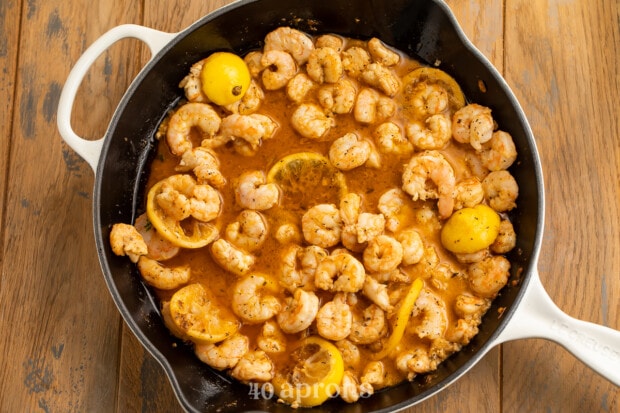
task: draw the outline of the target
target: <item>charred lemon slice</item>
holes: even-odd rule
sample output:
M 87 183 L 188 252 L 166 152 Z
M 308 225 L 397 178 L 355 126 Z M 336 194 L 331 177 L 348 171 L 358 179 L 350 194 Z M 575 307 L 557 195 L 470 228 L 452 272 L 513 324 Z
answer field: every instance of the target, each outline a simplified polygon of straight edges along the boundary
M 239 322 L 233 314 L 214 300 L 210 295 L 208 291 L 202 284 L 196 283 L 185 286 L 174 293 L 169 302 L 168 309 L 171 320 L 178 329 L 173 330 L 178 334 L 182 334 L 199 343 L 214 343 L 222 341 L 234 334 L 239 329 Z
M 414 87 L 420 83 L 425 82 L 429 84 L 436 84 L 441 86 L 448 92 L 450 104 L 453 110 L 455 111 L 461 108 L 465 105 L 465 97 L 459 85 L 454 78 L 453 78 L 441 69 L 430 67 L 420 67 L 407 74 L 403 79 L 403 90 Z
M 294 407 L 311 407 L 319 405 L 336 393 L 344 375 L 344 363 L 340 351 L 332 343 L 317 336 L 310 336 L 300 342 L 299 346 L 294 349 L 291 354 L 292 366 L 286 374 L 276 376 L 273 380 L 274 389 L 279 398 Z
M 171 243 L 175 246 L 192 249 L 203 247 L 215 240 L 218 236 L 219 232 L 215 225 L 189 217 L 179 220 L 178 218 L 169 216 L 160 206 L 157 201 L 157 196 L 162 193 L 162 188 L 167 181 L 174 177 L 174 176 L 162 180 L 153 185 L 149 191 L 147 197 L 146 211 L 148 219 L 159 235 Z
M 282 207 L 289 209 L 301 209 L 305 210 L 314 205 L 322 203 L 329 203 L 338 204 L 340 198 L 347 193 L 347 187 L 345 177 L 327 158 L 320 154 L 312 152 L 301 152 L 288 155 L 278 161 L 269 171 L 267 177 L 267 182 L 279 184 L 282 192 Z

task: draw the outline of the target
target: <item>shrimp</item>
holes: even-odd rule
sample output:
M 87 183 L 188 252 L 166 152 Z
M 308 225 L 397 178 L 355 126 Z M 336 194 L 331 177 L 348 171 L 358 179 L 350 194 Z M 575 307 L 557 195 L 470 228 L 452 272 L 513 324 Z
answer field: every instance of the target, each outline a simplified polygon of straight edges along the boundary
M 506 219 L 502 219 L 500 223 L 499 232 L 497 237 L 493 243 L 490 247 L 493 252 L 497 254 L 504 254 L 512 250 L 516 245 L 516 234 L 513 226 L 510 220 Z
M 340 203 L 340 213 L 342 221 L 345 226 L 354 226 L 357 222 L 361 208 L 362 198 L 360 195 L 354 192 L 349 192 L 342 197 Z
M 340 390 L 339 395 L 345 402 L 349 403 L 353 403 L 359 400 L 360 396 L 359 385 L 355 373 L 349 370 L 345 370 L 343 374 L 342 381 L 339 390 Z
M 289 99 L 296 103 L 301 103 L 306 97 L 310 91 L 316 87 L 316 83 L 309 77 L 304 73 L 298 73 L 287 83 L 286 88 L 286 92 Z
M 202 59 L 191 66 L 188 74 L 183 78 L 179 84 L 179 87 L 183 88 L 185 96 L 189 102 L 196 102 L 203 103 L 208 102 L 208 99 L 202 90 L 202 84 L 200 75 L 206 59 Z
M 340 350 L 345 366 L 356 369 L 360 363 L 361 359 L 360 349 L 348 339 L 344 339 L 338 341 L 335 343 L 336 347 Z
M 366 274 L 363 264 L 352 255 L 343 251 L 336 253 L 324 258 L 319 264 L 315 272 L 315 286 L 321 289 L 331 291 L 349 292 L 353 293 L 362 289 Z
M 287 297 L 284 308 L 276 317 L 279 326 L 285 333 L 292 334 L 297 333 L 309 327 L 315 319 L 319 309 L 319 299 L 314 292 L 300 289 L 296 289 L 292 297 Z
M 428 289 L 424 288 L 420 293 L 414 305 L 412 313 L 412 317 L 408 327 L 412 327 L 411 332 L 418 335 L 421 338 L 437 339 L 443 336 L 448 326 L 448 318 L 446 306 L 444 301 Z M 422 321 L 414 325 L 413 320 L 423 313 Z
M 424 244 L 420 235 L 415 229 L 409 228 L 397 233 L 396 239 L 401 245 L 403 249 L 403 254 L 402 265 L 410 265 L 417 264 L 422 258 L 424 254 Z
M 365 366 L 361 377 L 360 378 L 360 391 L 368 396 L 373 394 L 375 389 L 381 388 L 385 380 L 386 374 L 385 367 L 382 361 L 371 361 Z
M 351 112 L 354 106 L 356 97 L 357 91 L 353 83 L 349 80 L 345 78 L 333 84 L 328 84 L 321 87 L 318 91 L 318 98 L 321 106 L 327 110 L 337 114 L 345 114 Z
M 395 188 L 388 190 L 381 195 L 378 202 L 378 209 L 384 216 L 386 220 L 385 228 L 395 233 L 403 223 L 404 213 L 407 209 L 408 200 L 405 192 L 398 188 Z
M 264 68 L 262 75 L 263 86 L 268 90 L 277 90 L 285 87 L 290 80 L 294 77 L 297 72 L 297 66 L 292 56 L 286 52 L 278 50 L 265 51 L 261 59 L 261 64 Z
M 214 368 L 219 370 L 223 370 L 235 367 L 241 359 L 249 350 L 249 340 L 247 336 L 237 333 L 218 344 L 212 343 L 196 343 L 194 351 L 197 356 L 201 361 Z
M 222 188 L 226 183 L 226 179 L 219 170 L 219 159 L 213 150 L 205 147 L 197 147 L 183 153 L 179 163 L 175 168 L 176 171 L 183 172 L 193 171 L 199 184 L 210 184 L 217 188 Z
M 302 232 L 306 241 L 314 245 L 324 248 L 328 248 L 334 246 L 340 241 L 342 222 L 339 210 L 332 204 L 319 204 L 312 207 L 303 215 L 301 220 L 302 226 Z
M 322 35 L 318 37 L 315 41 L 315 47 L 319 48 L 322 47 L 329 47 L 339 52 L 341 51 L 344 43 L 342 38 L 335 35 L 327 34 L 326 35 Z
M 362 244 L 372 240 L 383 233 L 385 228 L 385 217 L 381 214 L 376 214 L 364 212 L 359 214 L 355 227 L 357 235 L 357 242 Z
M 352 315 L 351 310 L 346 301 L 346 296 L 342 293 L 337 293 L 332 300 L 324 304 L 319 310 L 316 316 L 316 324 L 318 333 L 323 337 L 333 341 L 344 340 L 350 334 L 352 325 Z
M 293 243 L 301 243 L 302 239 L 302 236 L 298 226 L 292 223 L 284 223 L 278 227 L 275 231 L 274 236 L 279 243 L 283 245 Z
M 261 323 L 269 319 L 275 315 L 281 310 L 282 306 L 279 301 L 275 296 L 267 294 L 275 288 L 265 275 L 253 273 L 235 284 L 232 296 L 232 309 L 234 313 L 248 323 Z
M 263 245 L 269 233 L 266 220 L 259 212 L 252 210 L 244 210 L 239 215 L 235 221 L 227 225 L 225 232 L 226 237 L 232 244 L 249 252 L 255 251 Z
M 458 182 L 455 187 L 455 203 L 454 208 L 458 210 L 467 207 L 473 207 L 481 203 L 484 199 L 484 190 L 481 181 L 476 176 L 464 179 Z
M 406 125 L 406 135 L 415 147 L 425 150 L 441 149 L 447 145 L 452 137 L 451 130 L 450 120 L 448 116 L 441 114 L 436 114 L 429 117 L 423 122 L 417 121 L 411 122 Z
M 270 209 L 278 203 L 280 195 L 279 187 L 273 183 L 267 183 L 264 171 L 248 171 L 241 174 L 238 179 L 235 191 L 236 199 L 239 205 L 243 208 L 261 211 Z
M 365 309 L 361 315 L 356 312 L 353 313 L 353 320 L 351 332 L 348 339 L 354 343 L 359 344 L 367 344 L 372 343 L 378 340 L 386 334 L 388 330 L 384 311 L 380 307 L 373 303 Z
M 361 74 L 361 79 L 370 86 L 375 88 L 389 97 L 393 97 L 400 89 L 400 84 L 398 76 L 388 68 L 378 63 L 370 63 Z
M 482 151 L 480 155 L 483 165 L 487 168 L 492 171 L 506 170 L 513 164 L 516 159 L 517 155 L 516 147 L 510 134 L 503 131 L 497 131 L 492 134 L 490 141 L 482 147 Z
M 363 260 L 365 268 L 374 272 L 389 272 L 395 270 L 401 263 L 403 259 L 403 247 L 397 240 L 387 235 L 379 235 L 368 242 L 367 246 L 363 253 Z
M 388 312 L 392 311 L 393 307 L 390 302 L 387 285 L 381 283 L 371 276 L 367 276 L 365 279 L 363 288 L 362 290 L 365 296 L 378 306 L 384 311 Z
M 243 115 L 247 115 L 255 113 L 260 107 L 265 96 L 264 92 L 258 83 L 253 78 L 246 92 L 240 100 L 224 106 L 225 109 L 232 113 Z
M 165 261 L 177 255 L 180 249 L 176 246 L 161 236 L 151 224 L 148 219 L 147 214 L 144 213 L 136 218 L 134 226 L 139 233 L 146 244 L 148 249 L 147 257 L 159 261 Z
M 137 263 L 141 256 L 148 254 L 148 248 L 142 236 L 134 226 L 122 223 L 113 224 L 110 234 L 110 244 L 113 252 L 119 256 L 128 256 L 133 263 Z
M 504 256 L 490 256 L 479 262 L 470 265 L 467 272 L 469 284 L 473 291 L 483 297 L 488 298 L 493 298 L 507 284 L 510 274 L 510 263 Z
M 499 212 L 503 212 L 508 211 L 516 207 L 516 200 L 518 196 L 519 189 L 516 181 L 512 175 L 507 171 L 502 170 L 492 172 L 483 180 L 482 184 L 486 198 L 489 202 L 490 207 Z
M 298 106 L 291 117 L 291 124 L 296 131 L 304 137 L 311 139 L 318 140 L 324 136 L 334 124 L 333 118 L 328 117 L 318 105 L 311 103 L 305 103 Z
M 170 290 L 175 289 L 185 284 L 189 281 L 191 274 L 190 266 L 184 266 L 171 268 L 164 266 L 157 261 L 146 256 L 141 256 L 137 263 L 138 269 L 143 279 L 150 285 L 161 290 Z
M 446 218 L 450 216 L 453 210 L 454 202 L 455 173 L 452 167 L 441 153 L 434 151 L 425 151 L 414 155 L 406 166 L 402 176 L 403 184 L 402 189 L 411 196 L 414 201 L 419 200 L 438 199 L 438 207 L 440 216 Z
M 226 240 L 224 239 L 219 239 L 211 244 L 211 253 L 215 261 L 224 269 L 238 275 L 243 275 L 250 271 L 256 260 L 254 256 L 236 247 Z
M 368 88 L 362 88 L 358 94 L 353 112 L 354 114 L 355 120 L 361 123 L 371 124 L 394 115 L 396 111 L 396 105 L 393 100 L 381 95 L 375 90 Z
M 368 65 L 371 63 L 371 56 L 363 47 L 354 46 L 340 53 L 343 65 L 343 68 L 350 77 L 355 79 L 359 78 Z
M 259 348 L 267 353 L 283 353 L 286 349 L 286 338 L 279 326 L 273 319 L 265 322 L 257 339 L 257 344 Z
M 494 122 L 491 113 L 491 109 L 477 104 L 468 104 L 453 114 L 452 129 L 452 133 L 455 140 L 462 143 L 468 143 L 477 151 L 483 149 L 481 145 L 491 139 L 494 127 Z
M 207 140 L 215 135 L 219 129 L 221 124 L 221 119 L 215 110 L 208 103 L 187 103 L 179 108 L 172 116 L 169 122 L 166 136 L 168 145 L 171 151 L 175 155 L 180 156 L 185 152 L 192 149 L 193 145 L 190 139 L 190 133 L 193 127 L 197 127 L 201 132 L 204 140 Z
M 345 171 L 351 170 L 363 165 L 369 158 L 371 151 L 371 146 L 369 142 L 359 138 L 354 132 L 350 132 L 337 139 L 331 144 L 328 155 L 331 162 L 336 168 Z
M 406 104 L 412 109 L 414 114 L 419 118 L 424 119 L 430 116 L 442 113 L 448 108 L 449 102 L 448 92 L 442 86 L 435 84 L 429 84 L 425 82 L 417 83 L 413 88 L 406 88 Z
M 189 198 L 190 204 L 190 215 L 196 219 L 205 222 L 211 221 L 219 216 L 222 206 L 221 194 L 214 188 L 207 184 L 196 184 L 193 190 L 192 197 Z
M 489 248 L 485 248 L 478 251 L 471 253 L 455 253 L 455 256 L 458 262 L 466 264 L 469 264 L 481 261 L 489 256 L 490 254 Z
M 344 72 L 342 61 L 338 51 L 330 47 L 324 47 L 320 48 L 315 48 L 310 54 L 306 67 L 307 74 L 311 79 L 320 84 L 325 83 L 335 83 L 339 81 Z
M 267 52 L 271 50 L 278 50 L 287 52 L 294 58 L 298 65 L 303 65 L 308 59 L 311 53 L 314 49 L 314 45 L 311 38 L 301 31 L 287 27 L 280 27 L 267 34 L 264 40 L 263 52 Z
M 220 135 L 224 141 L 228 141 L 237 139 L 241 139 L 249 144 L 254 151 L 260 146 L 262 140 L 271 138 L 274 134 L 277 127 L 277 123 L 267 116 L 255 113 L 248 115 L 232 114 L 224 118 L 221 123 Z
M 376 144 L 379 151 L 384 153 L 402 155 L 410 155 L 413 151 L 413 145 L 403 134 L 400 128 L 397 124 L 388 121 L 381 124 L 374 130 L 373 135 Z
M 314 261 L 321 256 L 325 257 L 329 254 L 321 248 L 313 246 L 303 248 L 298 245 L 292 244 L 287 246 L 281 256 L 280 277 L 280 283 L 287 289 L 293 293 L 298 287 L 308 291 L 314 289 L 314 272 L 317 265 L 318 267 L 318 261 Z
M 397 356 L 396 361 L 397 368 L 404 373 L 408 373 L 408 379 L 411 380 L 418 374 L 422 374 L 435 370 L 437 363 L 432 362 L 427 350 L 420 348 L 411 350 Z
M 486 312 L 490 306 L 491 300 L 487 298 L 482 298 L 466 294 L 460 294 L 455 301 L 455 311 L 459 318 L 449 337 L 451 341 L 464 345 L 468 344 L 473 337 L 479 333 L 478 325 L 480 324 L 482 317 Z
M 381 64 L 385 66 L 393 66 L 397 64 L 400 60 L 399 54 L 391 50 L 377 38 L 372 38 L 367 42 L 367 46 L 371 56 L 374 61 Z
M 239 360 L 235 367 L 230 371 L 230 375 L 234 378 L 244 383 L 251 382 L 269 382 L 274 376 L 274 364 L 267 354 L 261 350 L 256 350 L 245 353 Z

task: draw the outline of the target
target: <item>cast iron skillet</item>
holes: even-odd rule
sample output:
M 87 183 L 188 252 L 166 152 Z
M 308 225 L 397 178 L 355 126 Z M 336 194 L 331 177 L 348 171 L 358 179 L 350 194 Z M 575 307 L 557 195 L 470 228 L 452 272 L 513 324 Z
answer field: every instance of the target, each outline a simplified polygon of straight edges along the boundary
M 620 332 L 567 317 L 552 303 L 540 283 L 536 266 L 543 231 L 544 199 L 541 166 L 530 127 L 516 99 L 497 71 L 465 37 L 447 6 L 441 1 L 417 0 L 256 0 L 236 2 L 207 15 L 180 33 L 164 33 L 136 25 L 118 26 L 99 38 L 77 62 L 64 87 L 59 104 L 58 127 L 65 141 L 89 163 L 95 172 L 93 207 L 94 230 L 102 271 L 113 298 L 127 324 L 147 350 L 161 363 L 182 406 L 189 411 L 290 411 L 287 406 L 276 403 L 276 398 L 266 399 L 250 396 L 248 387 L 231 380 L 200 362 L 189 347 L 171 336 L 162 322 L 154 296 L 127 259 L 113 255 L 108 242 L 110 227 L 117 222 L 131 223 L 143 207 L 143 187 L 149 155 L 154 145 L 154 132 L 165 113 L 181 96 L 178 84 L 193 63 L 216 50 L 232 50 L 240 54 L 259 47 L 266 33 L 282 25 L 289 25 L 310 33 L 334 33 L 366 39 L 373 36 L 429 64 L 437 66 L 454 76 L 470 100 L 492 108 L 494 117 L 513 137 L 520 156 L 510 170 L 520 186 L 518 207 L 511 218 L 518 236 L 517 246 L 508 257 L 512 263 L 511 279 L 484 318 L 479 333 L 467 347 L 444 362 L 436 372 L 386 390 L 351 405 L 334 399 L 312 410 L 319 412 L 395 411 L 408 407 L 440 391 L 460 377 L 497 344 L 517 338 L 540 337 L 556 341 L 614 383 L 620 385 Z M 131 85 L 118 106 L 104 138 L 94 141 L 85 140 L 75 134 L 70 125 L 72 106 L 79 84 L 94 60 L 118 39 L 134 37 L 146 42 L 154 55 Z M 482 92 L 478 82 L 484 82 L 487 91 Z

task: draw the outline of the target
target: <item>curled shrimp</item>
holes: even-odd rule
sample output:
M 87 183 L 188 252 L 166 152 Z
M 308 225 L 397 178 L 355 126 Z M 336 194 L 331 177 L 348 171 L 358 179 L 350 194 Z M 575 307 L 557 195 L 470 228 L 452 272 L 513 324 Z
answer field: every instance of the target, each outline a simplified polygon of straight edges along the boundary
M 367 246 L 363 253 L 363 258 L 364 266 L 369 270 L 375 272 L 389 272 L 395 270 L 402 261 L 403 259 L 403 248 L 400 242 L 388 235 L 379 235 L 369 241 Z
M 499 212 L 503 212 L 508 211 L 516 207 L 516 200 L 518 197 L 519 190 L 517 182 L 509 172 L 504 170 L 491 172 L 483 181 L 482 184 L 486 198 L 489 202 L 490 207 Z
M 261 323 L 269 319 L 275 315 L 281 310 L 282 306 L 279 301 L 275 296 L 269 294 L 270 290 L 274 289 L 275 285 L 269 281 L 267 277 L 261 274 L 253 273 L 236 283 L 233 290 L 232 299 L 232 309 L 234 313 L 248 323 Z
M 393 66 L 397 64 L 400 60 L 399 54 L 391 50 L 382 42 L 377 38 L 371 38 L 367 43 L 368 49 L 373 60 L 385 66 Z
M 372 62 L 370 54 L 364 48 L 357 46 L 352 46 L 341 53 L 341 57 L 343 65 L 343 68 L 350 77 L 355 79 L 359 78 L 368 65 Z
M 378 209 L 384 216 L 386 220 L 386 229 L 395 232 L 402 226 L 405 214 L 406 213 L 409 200 L 405 192 L 398 188 L 394 188 L 389 190 L 388 190 L 381 195 L 378 202 Z
M 227 141 L 241 139 L 249 144 L 254 151 L 260 146 L 262 140 L 271 138 L 274 135 L 277 125 L 270 117 L 260 114 L 255 113 L 248 115 L 232 114 L 224 118 L 221 123 L 221 128 L 219 134 L 223 140 Z
M 286 93 L 290 100 L 297 103 L 301 103 L 306 97 L 310 91 L 316 87 L 316 83 L 305 73 L 298 73 L 286 84 Z
M 287 27 L 280 27 L 265 35 L 263 51 L 267 52 L 271 50 L 278 50 L 288 52 L 295 60 L 300 65 L 305 64 L 314 48 L 314 45 L 311 38 L 301 31 Z
M 213 343 L 204 344 L 200 343 L 196 343 L 194 351 L 197 356 L 201 361 L 214 368 L 219 370 L 223 370 L 235 367 L 239 361 L 249 350 L 249 340 L 247 336 L 238 333 L 217 344 Z
M 277 314 L 277 321 L 279 326 L 285 333 L 292 334 L 297 333 L 309 327 L 315 319 L 319 309 L 319 298 L 311 291 L 307 291 L 300 289 L 296 289 L 292 297 L 288 297 L 285 302 L 285 306 L 281 312 Z
M 248 88 L 242 98 L 233 103 L 224 106 L 225 109 L 232 113 L 243 115 L 247 115 L 255 113 L 260 108 L 261 104 L 265 97 L 264 92 L 258 83 L 253 79 L 252 79 Z
M 249 351 L 242 356 L 237 363 L 234 368 L 230 371 L 230 375 L 234 378 L 244 383 L 251 382 L 269 382 L 274 376 L 274 372 L 275 370 L 273 362 L 265 352 L 261 350 L 256 350 L 254 351 Z
M 399 232 L 398 232 L 395 238 L 401 245 L 403 249 L 403 256 L 402 265 L 410 265 L 417 264 L 422 258 L 424 254 L 424 244 L 420 235 L 414 228 L 409 228 Z
M 323 137 L 333 125 L 334 121 L 324 113 L 320 106 L 312 103 L 305 103 L 298 106 L 291 117 L 291 124 L 298 133 L 307 138 L 317 140 Z
M 457 321 L 455 326 L 449 334 L 449 339 L 454 342 L 464 345 L 468 344 L 473 337 L 479 333 L 479 325 L 483 316 L 490 306 L 491 300 L 487 298 L 482 298 L 467 294 L 461 294 L 456 297 L 454 307 L 455 313 L 460 317 Z
M 425 287 L 420 293 L 414 305 L 412 315 L 412 319 L 423 314 L 421 321 L 413 327 L 412 332 L 422 338 L 436 339 L 443 336 L 448 326 L 448 318 L 446 306 L 444 301 Z M 410 321 L 410 327 L 414 322 Z
M 261 329 L 261 331 L 257 339 L 257 344 L 259 348 L 267 353 L 283 353 L 286 349 L 286 337 L 278 325 L 274 320 L 269 320 L 264 323 Z
M 316 316 L 316 320 L 317 330 L 320 335 L 325 338 L 336 341 L 345 339 L 350 334 L 352 323 L 352 315 L 351 310 L 346 301 L 346 296 L 342 293 L 337 293 L 332 300 L 324 304 L 319 310 Z
M 256 259 L 253 255 L 233 245 L 228 241 L 224 239 L 219 239 L 211 244 L 211 253 L 215 261 L 224 269 L 238 275 L 243 275 L 249 272 L 255 263 Z
M 491 171 L 496 171 L 508 169 L 513 164 L 517 157 L 517 153 L 515 145 L 510 134 L 503 131 L 497 131 L 492 134 L 490 141 L 484 146 L 480 155 L 483 165 Z
M 280 283 L 287 289 L 293 293 L 298 287 L 306 290 L 310 290 L 314 289 L 314 276 L 316 269 L 321 261 L 328 256 L 328 252 L 322 248 L 315 246 L 309 246 L 305 248 L 295 244 L 291 244 L 285 248 L 281 256 L 280 277 Z
M 142 236 L 134 226 L 122 223 L 113 224 L 110 234 L 110 244 L 113 252 L 119 256 L 128 256 L 132 262 L 137 263 L 140 257 L 148 253 L 148 248 Z
M 350 132 L 337 139 L 331 144 L 328 155 L 331 162 L 336 168 L 345 171 L 351 170 L 363 165 L 369 158 L 371 153 L 371 144 L 367 141 L 359 138 L 357 134 Z
M 179 87 L 183 88 L 185 96 L 189 102 L 196 102 L 203 103 L 208 102 L 208 99 L 202 90 L 202 83 L 200 78 L 200 74 L 204 65 L 206 59 L 202 59 L 191 66 L 188 74 L 183 78 L 179 84 Z
M 260 74 L 264 68 L 261 63 L 263 52 L 254 50 L 250 52 L 245 55 L 243 59 L 247 66 L 250 73 L 250 75 L 253 80 L 259 78 Z
M 360 378 L 360 391 L 367 396 L 372 395 L 375 389 L 378 389 L 382 387 L 385 381 L 386 374 L 386 370 L 384 365 L 382 361 L 371 361 L 366 364 L 363 370 L 362 375 Z
M 220 213 L 222 204 L 221 197 L 218 191 L 207 184 L 198 184 L 191 176 L 183 174 L 179 174 L 168 177 L 161 186 L 161 191 L 155 197 L 156 202 L 166 215 L 178 221 L 180 221 L 191 216 L 201 221 L 208 222 L 216 218 Z
M 367 276 L 365 279 L 363 288 L 362 290 L 365 296 L 378 306 L 384 311 L 389 312 L 394 308 L 390 303 L 390 300 L 387 285 L 379 282 L 378 280 L 371 276 Z
M 359 400 L 360 396 L 359 384 L 355 373 L 349 370 L 344 371 L 339 391 L 340 390 L 339 394 L 342 399 L 343 400 L 348 403 L 353 403 Z
M 374 239 L 383 233 L 385 228 L 385 217 L 381 214 L 376 214 L 365 212 L 359 214 L 356 222 L 355 229 L 357 236 L 357 242 L 361 244 L 365 243 Z
M 354 114 L 355 120 L 361 123 L 371 124 L 394 115 L 396 111 L 396 106 L 393 100 L 381 95 L 373 89 L 367 88 L 362 88 L 358 94 L 353 112 Z
M 448 108 L 449 102 L 448 92 L 442 86 L 435 84 L 430 84 L 426 82 L 421 82 L 410 88 L 406 88 L 405 93 L 406 105 L 411 108 L 414 114 L 419 118 L 425 119 L 430 116 L 442 113 Z
M 353 313 L 353 320 L 351 332 L 348 339 L 354 343 L 359 344 L 369 344 L 375 342 L 384 336 L 387 332 L 387 325 L 384 311 L 374 303 L 363 310 L 361 314 L 355 311 Z
M 481 203 L 484 199 L 484 190 L 481 181 L 475 175 L 474 177 L 466 178 L 458 182 L 455 187 L 455 202 L 454 209 L 461 209 L 465 207 L 473 207 Z
M 403 190 L 412 196 L 413 201 L 417 200 L 438 199 L 438 207 L 440 215 L 444 218 L 450 217 L 454 204 L 453 192 L 455 185 L 455 174 L 452 167 L 441 153 L 434 151 L 424 151 L 414 155 L 406 166 L 402 176 L 403 184 Z
M 342 222 L 339 210 L 334 204 L 320 204 L 312 207 L 303 215 L 301 220 L 302 228 L 302 232 L 306 241 L 314 245 L 324 248 L 328 248 L 334 246 L 340 241 Z
M 398 76 L 388 68 L 378 63 L 370 63 L 361 74 L 361 78 L 365 83 L 390 97 L 394 97 L 400 89 L 400 82 Z
M 328 84 L 321 87 L 318 91 L 318 98 L 321 106 L 327 110 L 337 114 L 345 114 L 351 112 L 354 106 L 356 97 L 357 91 L 354 85 L 350 80 L 343 78 L 333 84 Z
M 189 266 L 173 267 L 167 267 L 155 260 L 142 255 L 136 264 L 143 279 L 150 285 L 158 289 L 165 290 L 170 290 L 175 289 L 187 283 L 190 279 L 191 273 Z
M 226 237 L 232 244 L 249 252 L 255 251 L 263 245 L 269 233 L 266 220 L 259 212 L 252 210 L 244 210 L 239 215 L 235 221 L 227 225 L 225 232 Z
M 512 250 L 516 245 L 516 234 L 513 225 L 509 219 L 503 219 L 500 223 L 499 231 L 497 237 L 491 246 L 491 250 L 497 254 L 504 254 Z
M 204 147 L 197 147 L 183 153 L 180 161 L 174 170 L 181 172 L 193 171 L 199 184 L 209 184 L 217 188 L 222 188 L 226 183 L 226 179 L 219 170 L 219 159 L 212 149 Z
M 335 344 L 342 354 L 343 360 L 346 366 L 356 369 L 359 365 L 361 361 L 361 354 L 358 346 L 347 339 L 343 339 L 336 342 Z
M 320 47 L 329 47 L 339 52 L 341 51 L 344 44 L 344 42 L 342 38 L 336 35 L 328 34 L 318 36 L 315 41 L 315 47 L 319 48 Z
M 238 179 L 237 184 L 235 189 L 236 199 L 240 206 L 244 208 L 261 211 L 269 209 L 276 205 L 279 201 L 280 193 L 277 185 L 272 183 L 267 183 L 265 174 L 261 171 L 246 171 Z
M 201 131 L 204 140 L 208 140 L 214 136 L 220 128 L 221 120 L 218 114 L 209 104 L 203 103 L 187 103 L 179 108 L 172 116 L 169 122 L 166 136 L 168 145 L 173 154 L 180 156 L 185 152 L 192 149 L 193 145 L 190 139 L 190 131 L 195 127 Z
M 489 298 L 493 298 L 506 284 L 510 275 L 510 262 L 503 256 L 496 255 L 488 257 L 481 261 L 470 265 L 468 269 L 468 276 L 469 284 L 473 291 L 483 297 Z
M 427 150 L 440 149 L 446 146 L 452 137 L 450 121 L 448 116 L 441 114 L 435 114 L 427 118 L 424 122 L 418 121 L 414 121 L 407 124 L 406 129 L 407 136 L 414 146 L 420 149 Z
M 147 257 L 159 261 L 165 261 L 177 255 L 180 250 L 181 249 L 161 236 L 151 224 L 148 219 L 147 214 L 144 213 L 136 218 L 134 226 L 139 233 L 146 244 L 148 249 Z
M 471 146 L 478 151 L 482 149 L 481 145 L 491 139 L 494 127 L 494 122 L 491 113 L 491 109 L 477 104 L 468 104 L 453 114 L 452 129 L 452 133 L 455 140 L 462 143 L 470 143 Z
M 437 366 L 432 362 L 427 350 L 420 348 L 415 348 L 415 349 L 408 351 L 397 356 L 396 361 L 397 368 L 404 373 L 408 373 L 408 377 L 411 381 L 417 374 L 421 374 L 433 371 Z
M 325 83 L 336 83 L 343 75 L 344 71 L 339 52 L 331 47 L 323 47 L 321 48 L 316 48 L 311 52 L 306 66 L 306 70 L 311 79 L 320 84 Z
M 354 293 L 362 289 L 366 274 L 363 264 L 352 255 L 343 251 L 331 255 L 323 259 L 319 264 L 315 272 L 315 286 L 323 290 Z
M 374 129 L 373 136 L 378 150 L 383 153 L 402 155 L 410 155 L 413 151 L 413 144 L 406 138 L 398 125 L 389 121 L 381 124 Z
M 290 80 L 294 77 L 297 72 L 297 66 L 292 56 L 286 52 L 278 50 L 265 51 L 261 59 L 261 64 L 264 68 L 262 75 L 263 86 L 268 90 L 277 90 L 285 87 Z

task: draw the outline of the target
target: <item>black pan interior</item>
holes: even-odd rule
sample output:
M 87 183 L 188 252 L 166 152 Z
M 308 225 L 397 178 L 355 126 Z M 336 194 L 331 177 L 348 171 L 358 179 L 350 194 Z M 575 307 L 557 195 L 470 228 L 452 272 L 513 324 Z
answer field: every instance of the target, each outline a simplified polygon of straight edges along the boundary
M 373 36 L 430 64 L 436 64 L 456 78 L 469 100 L 491 107 L 500 127 L 512 134 L 519 153 L 518 162 L 510 169 L 520 185 L 518 207 L 512 218 L 518 235 L 518 246 L 511 255 L 515 285 L 505 288 L 485 317 L 479 335 L 460 352 L 450 358 L 434 373 L 400 385 L 353 404 L 333 400 L 312 411 L 321 412 L 340 411 L 344 413 L 367 411 L 391 411 L 409 406 L 437 392 L 456 379 L 483 356 L 510 317 L 519 300 L 539 248 L 543 205 L 541 172 L 533 138 L 521 109 L 504 82 L 479 53 L 465 44 L 445 4 L 426 0 L 287 0 L 259 0 L 236 3 L 206 16 L 181 33 L 152 60 L 138 76 L 119 105 L 110 125 L 97 171 L 93 206 L 96 241 L 104 276 L 114 299 L 124 319 L 145 347 L 162 364 L 183 407 L 189 411 L 260 411 L 281 412 L 291 410 L 273 399 L 251 398 L 248 386 L 234 382 L 200 362 L 188 347 L 171 336 L 161 321 L 157 305 L 149 288 L 144 285 L 129 260 L 115 256 L 108 245 L 110 227 L 116 222 L 130 222 L 143 207 L 143 186 L 149 155 L 154 144 L 153 134 L 165 113 L 182 95 L 177 85 L 192 64 L 215 50 L 233 50 L 241 54 L 261 46 L 265 34 L 281 25 L 289 25 L 311 33 L 336 33 L 351 37 L 368 38 Z M 485 82 L 486 92 L 480 90 L 479 81 Z

